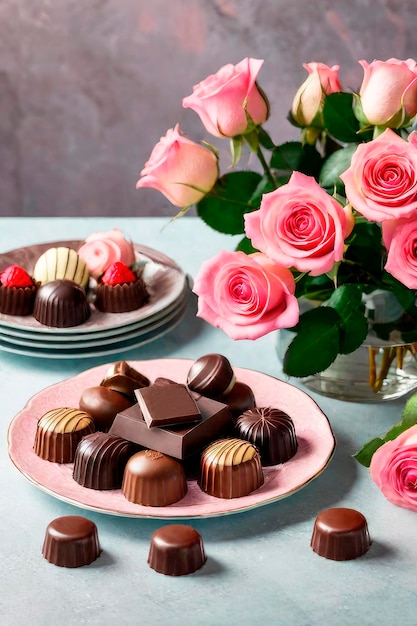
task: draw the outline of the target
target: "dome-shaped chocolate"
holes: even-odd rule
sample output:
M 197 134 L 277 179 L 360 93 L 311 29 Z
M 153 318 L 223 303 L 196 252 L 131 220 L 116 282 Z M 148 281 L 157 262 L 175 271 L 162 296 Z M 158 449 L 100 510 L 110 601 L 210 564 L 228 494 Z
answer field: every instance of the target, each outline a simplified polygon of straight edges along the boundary
M 267 466 L 286 462 L 295 454 L 298 448 L 298 443 L 292 418 L 284 412 L 278 409 L 268 407 L 264 408 L 256 408 L 245 411 L 236 421 L 236 428 L 239 436 L 254 444 L 258 449 L 260 453 L 262 465 Z
M 188 373 L 187 384 L 190 389 L 203 395 L 216 399 L 220 395 L 228 393 L 232 388 L 235 382 L 235 376 L 231 365 L 228 359 L 222 355 L 218 354 L 207 354 L 197 359 L 192 365 Z
M 40 286 L 35 296 L 33 315 L 41 324 L 52 327 L 58 327 L 62 328 L 76 326 L 82 324 L 90 317 L 91 313 L 85 290 L 82 286 L 71 280 L 54 280 Z
M 76 482 L 87 488 L 100 490 L 117 489 L 121 488 L 125 466 L 129 458 L 134 452 L 132 444 L 121 438 L 98 431 L 84 437 L 77 446 L 74 459 L 73 477 Z

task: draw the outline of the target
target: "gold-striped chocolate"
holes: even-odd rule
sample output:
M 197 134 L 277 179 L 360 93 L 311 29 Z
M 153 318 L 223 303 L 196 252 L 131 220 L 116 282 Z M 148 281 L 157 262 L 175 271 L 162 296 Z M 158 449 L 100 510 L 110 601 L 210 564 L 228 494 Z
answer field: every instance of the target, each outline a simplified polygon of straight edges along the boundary
M 38 422 L 35 436 L 34 449 L 35 453 L 40 457 L 46 460 L 58 463 L 68 463 L 73 461 L 76 448 L 80 440 L 85 436 L 95 431 L 94 421 L 88 413 L 74 408 L 63 407 L 50 410 L 41 417 Z

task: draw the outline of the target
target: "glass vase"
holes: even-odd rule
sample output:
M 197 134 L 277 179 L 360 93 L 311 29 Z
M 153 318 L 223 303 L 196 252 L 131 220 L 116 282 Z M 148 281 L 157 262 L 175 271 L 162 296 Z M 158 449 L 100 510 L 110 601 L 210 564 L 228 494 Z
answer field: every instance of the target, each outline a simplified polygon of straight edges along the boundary
M 346 401 L 359 402 L 376 402 L 393 400 L 417 389 L 417 343 L 408 344 L 392 341 L 384 341 L 370 335 L 363 344 L 355 351 L 348 355 L 339 355 L 331 366 L 321 373 L 298 379 L 307 389 L 326 396 Z M 278 334 L 277 351 L 279 357 L 282 362 L 287 347 L 294 337 L 294 333 L 288 330 L 280 330 Z

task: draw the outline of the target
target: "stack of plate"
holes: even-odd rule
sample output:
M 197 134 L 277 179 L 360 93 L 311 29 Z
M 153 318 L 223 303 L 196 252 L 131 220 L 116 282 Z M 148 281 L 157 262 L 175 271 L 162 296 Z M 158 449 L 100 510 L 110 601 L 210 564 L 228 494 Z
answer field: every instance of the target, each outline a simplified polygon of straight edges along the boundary
M 119 314 L 98 312 L 92 305 L 92 313 L 90 319 L 84 324 L 69 328 L 51 328 L 42 325 L 31 316 L 12 316 L 0 314 L 0 350 L 23 355 L 47 358 L 83 358 L 111 354 L 136 347 L 154 340 L 174 328 L 181 320 L 186 312 L 190 289 L 186 275 L 174 261 L 162 253 L 140 244 L 134 244 L 137 261 L 144 264 L 144 277 L 150 296 L 148 303 L 135 311 Z M 0 255 L 0 271 L 12 264 L 20 265 L 30 273 L 40 255 L 50 247 L 63 246 L 78 249 L 82 241 L 66 241 L 50 242 L 13 250 Z

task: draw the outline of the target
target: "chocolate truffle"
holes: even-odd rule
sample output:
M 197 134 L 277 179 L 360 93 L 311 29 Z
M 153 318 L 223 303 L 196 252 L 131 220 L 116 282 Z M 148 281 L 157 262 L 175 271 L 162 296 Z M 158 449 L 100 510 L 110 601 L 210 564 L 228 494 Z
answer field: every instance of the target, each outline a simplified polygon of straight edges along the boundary
M 148 301 L 149 297 L 145 283 L 142 277 L 142 270 L 133 272 L 134 280 L 129 282 L 124 282 L 117 284 L 107 284 L 103 281 L 102 277 L 98 279 L 96 291 L 95 307 L 101 312 L 120 313 L 132 311 L 140 308 Z
M 199 358 L 192 364 L 187 377 L 187 384 L 190 389 L 201 394 L 215 399 L 222 395 L 230 392 L 235 382 L 235 375 L 228 359 L 220 354 L 208 354 Z
M 254 408 L 256 404 L 253 390 L 246 384 L 239 381 L 236 381 L 229 393 L 219 396 L 218 400 L 228 405 L 233 419 L 236 420 L 242 413 L 248 409 Z
M 311 542 L 311 546 L 314 552 L 328 559 L 339 561 L 354 559 L 362 555 L 369 549 L 371 542 L 366 519 L 363 514 L 353 509 L 347 508 L 332 508 L 324 511 L 318 515 L 315 521 Z
M 151 540 L 148 558 L 148 565 L 157 572 L 167 575 L 176 576 L 187 575 L 194 572 L 202 567 L 207 560 L 201 536 L 193 527 L 182 524 L 173 524 L 162 527 L 153 533 Z
M 42 548 L 42 554 L 46 560 L 55 565 L 65 567 L 73 568 L 83 566 L 89 564 L 98 558 L 101 552 L 96 525 L 90 520 L 84 517 L 78 516 L 66 516 L 54 519 L 47 527 Z
M 81 439 L 95 430 L 94 422 L 90 415 L 78 409 L 65 407 L 50 410 L 41 417 L 38 422 L 35 435 L 34 450 L 37 455 L 43 459 L 57 463 L 68 463 L 73 462 L 76 448 Z
M 144 419 L 149 428 L 186 424 L 201 421 L 201 413 L 195 401 L 185 385 L 175 383 L 164 385 L 154 385 L 136 390 L 136 397 Z
M 73 281 L 85 288 L 87 287 L 89 279 L 89 271 L 83 259 L 79 256 L 75 250 L 65 247 L 52 247 L 47 250 L 38 258 L 33 271 L 34 280 L 40 284 L 44 284 L 52 281 L 64 279 Z
M 61 328 L 77 326 L 88 320 L 91 314 L 91 311 L 84 288 L 77 283 L 71 280 L 55 280 L 40 286 L 36 294 L 34 303 L 33 316 L 42 324 L 51 327 L 57 327 Z
M 281 410 L 267 407 L 269 408 L 254 408 L 246 411 L 236 420 L 236 430 L 240 437 L 253 443 L 259 451 L 262 465 L 267 466 L 283 463 L 287 461 L 294 456 L 298 448 L 298 443 L 292 418 Z
M 100 385 L 98 386 L 86 388 L 82 393 L 79 402 L 80 409 L 90 414 L 93 419 L 98 430 L 106 431 L 110 428 L 117 413 L 118 413 L 133 405 L 134 401 L 125 395 L 107 388 Z
M 129 458 L 133 454 L 134 450 L 132 444 L 118 437 L 110 435 L 106 433 L 98 431 L 84 437 L 79 443 L 76 449 L 74 460 L 73 476 L 74 480 L 84 487 L 92 489 L 101 490 L 119 489 L 121 488 L 125 466 Z
M 200 471 L 198 483 L 202 490 L 212 496 L 230 499 L 247 495 L 261 486 L 264 480 L 259 453 L 255 447 L 250 443 L 241 439 L 231 438 L 215 441 L 203 451 L 200 462 Z
M 187 485 L 185 471 L 181 463 L 175 459 L 153 450 L 143 450 L 133 455 L 126 464 L 122 486 L 122 492 L 128 501 L 147 506 L 166 506 L 176 502 L 184 497 L 187 491 Z

